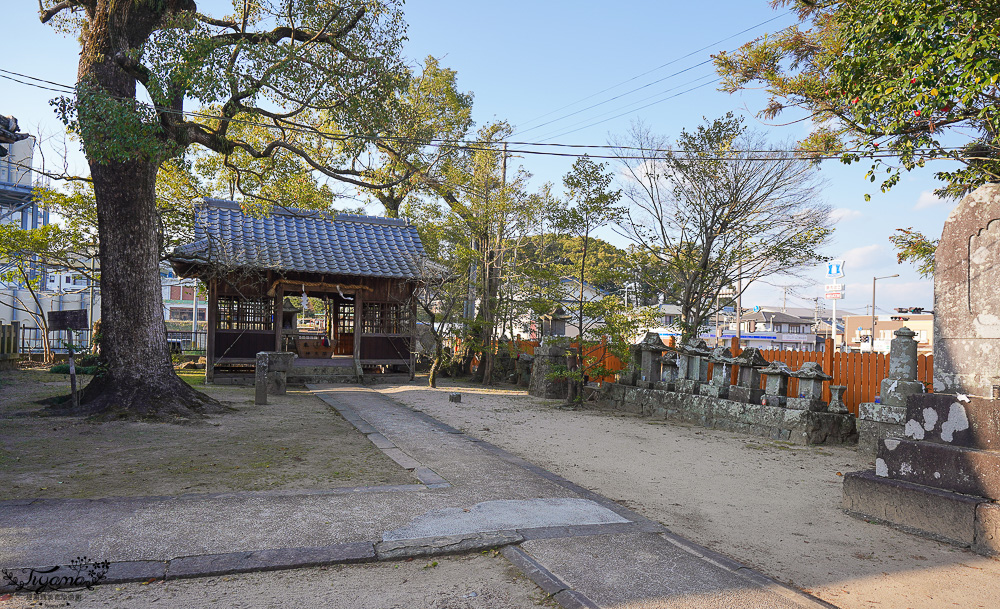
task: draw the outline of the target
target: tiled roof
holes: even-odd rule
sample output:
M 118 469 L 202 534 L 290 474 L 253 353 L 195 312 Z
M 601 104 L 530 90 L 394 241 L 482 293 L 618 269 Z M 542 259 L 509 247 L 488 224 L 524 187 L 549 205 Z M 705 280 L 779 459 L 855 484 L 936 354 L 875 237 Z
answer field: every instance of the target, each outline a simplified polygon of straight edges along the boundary
M 741 318 L 746 321 L 747 320 L 767 322 L 800 324 L 813 324 L 812 318 L 807 319 L 800 317 L 783 313 L 779 311 L 761 311 L 756 313 L 744 314 Z
M 425 254 L 416 229 L 404 220 L 344 214 L 332 215 L 309 210 L 277 208 L 268 216 L 255 217 L 244 214 L 236 202 L 207 199 L 196 208 L 195 242 L 176 247 L 170 258 L 172 262 L 258 268 L 312 273 L 412 279 L 420 275 L 420 263 Z

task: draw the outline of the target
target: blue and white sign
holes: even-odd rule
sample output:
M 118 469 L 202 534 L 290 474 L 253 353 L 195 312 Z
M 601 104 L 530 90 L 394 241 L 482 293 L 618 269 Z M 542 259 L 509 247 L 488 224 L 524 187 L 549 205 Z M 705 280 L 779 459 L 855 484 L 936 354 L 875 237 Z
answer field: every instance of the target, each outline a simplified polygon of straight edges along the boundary
M 735 311 L 735 307 L 731 306 L 726 306 L 722 307 L 722 312 L 727 313 L 734 313 Z
M 759 313 L 761 309 L 761 307 L 759 306 L 754 306 L 751 310 L 755 313 Z
M 832 278 L 839 278 L 845 276 L 844 269 L 844 260 L 833 260 L 828 263 L 827 277 Z

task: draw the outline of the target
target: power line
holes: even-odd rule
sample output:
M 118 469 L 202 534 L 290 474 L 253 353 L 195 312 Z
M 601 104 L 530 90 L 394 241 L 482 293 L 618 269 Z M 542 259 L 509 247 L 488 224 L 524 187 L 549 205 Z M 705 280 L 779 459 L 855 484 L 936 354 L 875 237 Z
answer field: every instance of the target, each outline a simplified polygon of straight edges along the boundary
M 842 155 L 818 151 L 787 149 L 758 149 L 734 150 L 733 156 L 707 156 L 697 151 L 665 149 L 649 149 L 632 146 L 552 143 L 548 142 L 506 141 L 508 145 L 535 147 L 539 146 L 593 150 L 618 150 L 641 151 L 641 155 L 616 154 L 608 155 L 589 155 L 595 159 L 649 160 L 649 155 L 657 153 L 671 154 L 673 158 L 695 160 L 774 160 L 776 155 L 786 154 L 807 155 L 813 159 L 840 159 Z M 200 118 L 318 136 L 336 140 L 384 140 L 443 148 L 489 151 L 493 149 L 476 140 L 448 140 L 433 138 L 422 140 L 397 136 L 389 136 L 373 134 L 338 134 L 292 124 L 276 125 L 235 118 L 228 118 L 194 111 L 155 107 L 128 97 L 108 96 L 116 99 L 120 99 L 138 103 L 162 113 Z M 66 85 L 7 70 L 0 69 L 0 76 L 23 85 L 64 93 L 73 93 L 74 89 Z M 583 155 L 578 153 L 541 151 L 526 149 L 512 149 L 510 153 L 577 158 Z M 864 158 L 895 158 L 902 155 L 889 151 L 865 154 Z M 654 105 L 712 83 L 708 82 L 646 105 L 639 109 Z M 68 91 L 58 91 L 50 87 L 17 79 L 5 74 L 12 74 L 19 77 L 63 87 Z M 959 150 L 963 147 L 946 147 L 910 151 L 918 154 L 927 152 Z M 554 136 L 559 137 L 623 115 L 619 115 Z M 761 154 L 757 157 L 742 154 Z
M 616 100 L 653 85 L 664 81 L 709 63 L 713 60 L 709 59 L 674 73 L 631 90 L 627 91 L 616 96 L 565 115 L 540 124 L 536 126 L 521 130 L 517 130 L 513 133 L 525 133 L 565 119 Z
M 555 138 L 560 137 L 591 127 L 613 120 L 677 97 L 708 85 L 715 84 L 721 80 L 716 78 L 675 94 L 636 108 L 628 110 L 607 118 L 593 122 L 575 129 L 561 132 L 541 140 L 541 144 Z M 706 75 L 682 85 L 667 90 L 661 93 L 665 93 L 715 75 Z M 577 123 L 568 127 L 573 127 L 580 124 Z M 640 100 L 633 103 L 639 103 L 644 100 Z
M 529 124 L 538 120 L 544 118 L 609 91 L 685 59 L 710 48 L 717 45 L 781 18 L 793 13 L 793 11 L 789 11 L 757 24 L 700 48 L 692 51 L 687 54 L 667 62 L 661 65 L 592 94 L 577 100 L 547 113 L 525 121 L 521 124 Z

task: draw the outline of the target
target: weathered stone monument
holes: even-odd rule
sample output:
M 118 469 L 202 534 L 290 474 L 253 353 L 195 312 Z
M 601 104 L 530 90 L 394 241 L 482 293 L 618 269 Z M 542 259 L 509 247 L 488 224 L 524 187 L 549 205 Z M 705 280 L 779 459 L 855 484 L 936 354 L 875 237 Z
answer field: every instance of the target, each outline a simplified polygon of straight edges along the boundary
M 679 371 L 678 366 L 678 357 L 677 352 L 673 350 L 668 350 L 660 357 L 661 367 L 661 373 L 660 380 L 656 385 L 656 389 L 670 391 L 674 390 Z
M 764 390 L 760 388 L 761 380 L 761 369 L 766 368 L 769 364 L 758 348 L 752 347 L 744 350 L 733 359 L 733 365 L 739 367 L 738 380 L 737 384 L 730 386 L 729 395 L 731 400 L 738 402 L 760 404 L 764 394 Z
M 828 412 L 836 414 L 848 414 L 849 410 L 843 398 L 848 386 L 842 385 L 830 385 L 831 397 L 827 410 Z
M 656 382 L 661 380 L 661 359 L 663 352 L 668 350 L 657 332 L 647 332 L 638 345 L 640 349 L 639 370 L 639 378 L 636 385 L 649 389 L 654 387 Z
M 543 339 L 541 345 L 535 350 L 535 354 L 531 369 L 531 374 L 528 393 L 533 396 L 550 399 L 563 399 L 567 397 L 567 384 L 565 379 L 555 379 L 547 377 L 559 367 L 565 367 L 566 347 L 558 342 L 550 343 L 548 339 Z
M 964 198 L 947 219 L 936 253 L 935 290 L 934 393 L 906 395 L 902 437 L 887 437 L 878 442 L 875 470 L 850 473 L 844 479 L 843 506 L 848 512 L 970 547 L 985 555 L 1000 552 L 1000 423 L 1000 267 L 1000 184 L 987 184 Z
M 827 403 L 822 400 L 823 392 L 823 382 L 830 381 L 834 378 L 823 372 L 820 364 L 816 362 L 807 362 L 797 371 L 791 373 L 790 377 L 798 379 L 798 397 L 788 397 L 786 405 L 791 409 L 821 412 L 827 410 Z
M 718 398 L 728 398 L 729 388 L 731 381 L 731 372 L 733 359 L 729 348 L 721 347 L 713 348 L 707 360 L 714 366 L 710 383 L 700 386 L 700 394 Z
M 889 374 L 881 383 L 879 399 L 878 403 L 864 403 L 860 405 L 857 425 L 859 434 L 858 452 L 875 460 L 880 440 L 890 437 L 902 437 L 906 415 L 906 404 L 907 396 L 925 392 L 924 384 L 916 380 L 917 372 L 917 343 L 914 339 L 915 333 L 905 326 L 894 332 L 895 338 L 891 341 L 890 350 Z
M 675 383 L 675 391 L 695 395 L 699 394 L 700 387 L 708 382 L 708 372 L 709 362 L 707 358 L 711 352 L 703 340 L 692 338 L 678 348 L 678 377 Z
M 775 361 L 770 363 L 768 366 L 760 370 L 760 373 L 765 376 L 765 385 L 764 396 L 761 401 L 764 405 L 785 407 L 787 405 L 788 393 L 788 380 L 792 373 L 788 366 L 782 362 Z
M 291 352 L 260 352 L 256 354 L 255 373 L 255 405 L 267 404 L 267 395 L 285 395 L 287 390 L 287 376 L 293 365 L 296 355 Z
M 518 357 L 516 362 L 517 376 L 517 386 L 527 388 L 530 384 L 532 365 L 534 358 L 532 355 L 525 353 L 521 353 Z

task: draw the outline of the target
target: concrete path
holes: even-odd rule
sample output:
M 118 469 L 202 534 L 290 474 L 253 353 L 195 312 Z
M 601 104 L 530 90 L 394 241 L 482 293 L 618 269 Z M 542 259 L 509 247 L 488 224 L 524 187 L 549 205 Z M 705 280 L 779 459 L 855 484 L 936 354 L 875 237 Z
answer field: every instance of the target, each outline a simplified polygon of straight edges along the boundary
M 112 562 L 106 582 L 183 578 L 337 563 L 360 562 L 449 553 L 504 545 L 504 555 L 564 607 L 748 607 L 827 607 L 831 606 L 777 583 L 737 563 L 673 535 L 661 525 L 510 454 L 362 387 L 309 385 L 310 390 L 341 413 L 389 457 L 413 472 L 420 484 L 308 492 L 294 491 L 81 500 L 29 500 L 0 502 L 0 567 L 10 570 L 67 563 L 78 555 Z

